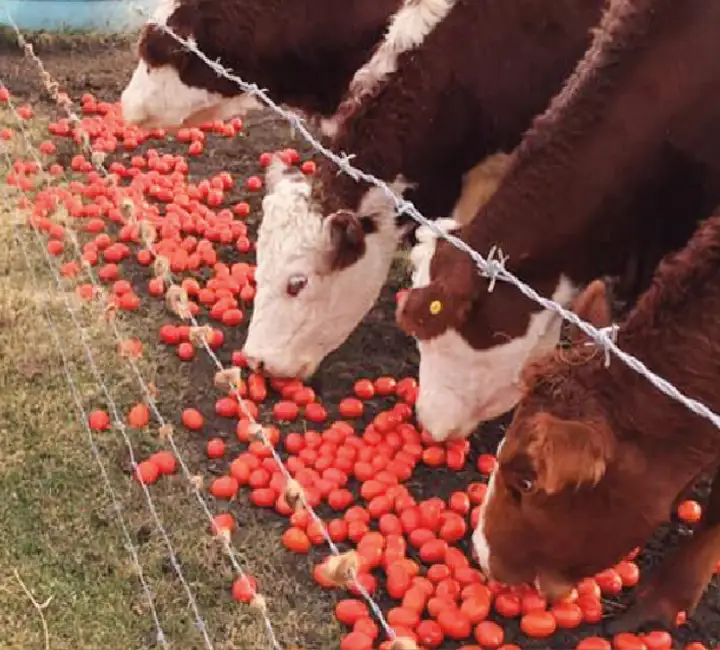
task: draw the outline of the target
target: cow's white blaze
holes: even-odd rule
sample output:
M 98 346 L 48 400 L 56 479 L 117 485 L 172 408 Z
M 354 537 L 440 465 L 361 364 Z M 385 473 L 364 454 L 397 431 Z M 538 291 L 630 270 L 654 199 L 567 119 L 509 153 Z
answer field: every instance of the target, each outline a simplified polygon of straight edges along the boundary
M 497 467 L 497 465 L 489 479 L 486 493 L 480 508 L 477 526 L 472 536 L 472 540 L 475 558 L 481 569 L 486 575 L 490 575 L 490 565 L 491 551 L 485 531 L 487 506 L 494 495 Z M 504 439 L 499 442 L 495 456 L 499 458 L 505 440 Z
M 552 312 L 545 310 L 532 313 L 526 334 L 487 349 L 475 350 L 452 328 L 432 339 L 418 342 L 420 357 L 418 398 L 416 404 L 416 412 L 418 419 L 436 441 L 467 437 L 479 423 L 496 418 L 512 409 L 520 398 L 519 374 L 529 359 L 549 351 L 558 344 L 562 319 Z M 413 287 L 427 286 L 430 280 L 429 266 L 438 240 L 433 233 L 427 230 L 422 233 L 423 240 L 415 248 L 411 257 L 414 266 Z M 577 292 L 576 288 L 562 276 L 550 299 L 567 306 Z
M 240 92 L 239 87 L 237 95 L 227 97 L 219 93 L 213 92 L 201 87 L 189 86 L 182 81 L 177 70 L 171 65 L 165 65 L 153 68 L 145 61 L 141 59 L 121 96 L 121 104 L 123 117 L 126 122 L 145 128 L 177 128 L 181 126 L 193 126 L 206 121 L 225 120 L 246 114 L 248 110 L 259 107 L 260 103 L 251 96 Z M 165 25 L 179 4 L 177 0 L 160 0 L 152 19 L 159 24 Z M 215 73 L 208 68 L 208 80 L 213 80 Z M 185 37 L 192 42 L 192 34 Z M 155 38 L 151 33 L 147 38 Z
M 405 0 L 404 4 L 391 18 L 385 38 L 377 48 L 367 63 L 357 70 L 350 83 L 347 97 L 343 100 L 343 104 L 360 103 L 363 97 L 372 93 L 386 78 L 397 70 L 398 60 L 401 54 L 411 49 L 417 48 L 433 30 L 447 15 L 457 0 Z M 321 120 L 321 130 L 325 136 L 334 138 L 345 115 L 340 110 L 335 116 Z
M 395 225 L 393 204 L 380 189 L 374 188 L 368 190 L 359 205 L 358 216 L 373 215 L 378 231 L 367 235 L 365 252 L 356 263 L 339 271 L 327 267 L 332 248 L 328 221 L 311 201 L 311 184 L 297 171 L 291 171 L 274 161 L 267 173 L 267 194 L 263 201 L 263 216 L 257 240 L 257 293 L 244 351 L 254 364 L 260 363 L 272 375 L 307 377 L 313 373 L 323 358 L 342 344 L 374 304 L 387 277 L 401 233 Z M 297 275 L 307 277 L 307 286 L 294 297 L 287 294 L 288 280 Z M 399 180 L 393 188 L 400 192 L 408 186 Z

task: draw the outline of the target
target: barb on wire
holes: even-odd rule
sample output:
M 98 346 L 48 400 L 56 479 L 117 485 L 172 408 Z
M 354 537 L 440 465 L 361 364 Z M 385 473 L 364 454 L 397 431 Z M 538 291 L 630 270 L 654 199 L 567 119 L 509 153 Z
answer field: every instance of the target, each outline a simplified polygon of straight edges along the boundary
M 607 333 L 594 327 L 563 306 L 542 296 L 505 268 L 504 261 L 484 257 L 455 235 L 445 232 L 433 221 L 422 215 L 412 202 L 401 197 L 384 181 L 350 164 L 350 156 L 345 153 L 335 153 L 320 142 L 308 129 L 301 118 L 274 102 L 257 84 L 247 82 L 217 61 L 212 60 L 191 40 L 181 37 L 165 24 L 153 18 L 141 7 L 133 5 L 135 10 L 189 51 L 196 55 L 218 75 L 235 83 L 240 89 L 256 98 L 287 121 L 316 151 L 337 165 L 340 170 L 357 181 L 363 181 L 380 189 L 391 200 L 399 214 L 406 214 L 419 223 L 426 226 L 434 233 L 471 257 L 481 274 L 490 279 L 490 287 L 498 279 L 512 284 L 526 297 L 560 316 L 579 328 L 607 352 L 611 352 L 630 368 L 643 376 L 660 391 L 679 402 L 694 413 L 708 420 L 720 430 L 720 416 L 700 402 L 683 394 L 672 384 L 652 371 L 640 360 L 622 350 Z
M 168 641 L 160 623 L 151 590 L 145 578 L 143 569 L 123 515 L 122 507 L 109 479 L 108 473 L 90 427 L 88 415 L 83 405 L 81 394 L 74 379 L 68 359 L 61 343 L 58 328 L 50 315 L 44 292 L 39 291 L 39 285 L 35 271 L 23 239 L 20 234 L 17 222 L 13 219 L 14 238 L 20 246 L 35 294 L 41 296 L 40 305 L 44 320 L 52 338 L 57 352 L 60 357 L 68 386 L 74 401 L 79 419 L 87 434 L 88 442 L 101 474 L 106 492 L 114 508 L 124 539 L 125 546 L 131 558 L 152 617 L 156 635 L 156 643 L 169 649 Z M 0 190 L 4 202 L 9 205 L 9 198 L 4 184 L 0 183 Z M 4 145 L 0 145 L 7 159 L 7 151 Z

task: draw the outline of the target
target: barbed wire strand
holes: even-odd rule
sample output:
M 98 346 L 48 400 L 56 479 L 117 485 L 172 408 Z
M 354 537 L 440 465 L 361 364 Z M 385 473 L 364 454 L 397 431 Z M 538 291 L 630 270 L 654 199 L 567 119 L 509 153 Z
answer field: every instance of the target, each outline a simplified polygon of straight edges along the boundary
M 151 391 L 138 366 L 130 356 L 127 360 L 143 392 L 149 407 L 159 424 L 171 446 L 184 475 L 188 480 L 205 514 L 212 526 L 213 522 L 213 515 L 202 496 L 185 461 L 175 441 L 169 424 L 162 415 L 158 408 Z M 246 582 L 258 599 L 255 603 L 255 608 L 260 610 L 263 619 L 263 623 L 273 648 L 277 650 L 283 650 L 278 641 L 271 621 L 265 610 L 264 601 L 256 590 L 252 589 L 252 584 L 248 579 Z M 222 534 L 218 535 L 230 559 L 234 569 L 240 578 L 247 578 L 248 574 L 243 569 L 234 552 L 226 535 Z M 18 125 L 30 152 L 46 179 L 53 179 L 45 170 L 42 160 L 33 146 L 28 134 L 20 121 Z M 105 295 L 106 291 L 98 282 L 88 266 L 82 265 L 98 295 Z M 78 255 L 82 257 L 82 250 L 76 236 L 69 227 L 66 231 Z M 117 339 L 120 344 L 124 338 L 113 318 L 109 322 Z M 15 115 L 16 120 L 21 120 L 14 106 L 8 102 Z
M 650 383 L 667 396 L 679 402 L 694 413 L 708 420 L 720 430 L 720 416 L 700 402 L 685 395 L 667 380 L 651 371 L 643 362 L 620 348 L 612 339 L 610 330 L 596 328 L 561 305 L 542 296 L 505 268 L 505 261 L 498 247 L 494 247 L 486 258 L 456 236 L 443 230 L 433 221 L 422 215 L 411 201 L 401 197 L 384 181 L 354 166 L 349 162 L 353 155 L 344 153 L 337 154 L 325 146 L 308 130 L 302 118 L 274 102 L 257 84 L 247 82 L 222 65 L 219 60 L 212 60 L 190 39 L 184 39 L 165 24 L 157 21 L 142 8 L 131 2 L 133 9 L 189 51 L 196 55 L 219 76 L 235 83 L 242 90 L 258 99 L 278 115 L 282 117 L 319 153 L 356 181 L 363 181 L 380 189 L 392 201 L 398 214 L 406 214 L 472 258 L 481 275 L 490 279 L 488 290 L 492 290 L 495 282 L 499 280 L 512 284 L 525 296 L 579 328 L 607 353 L 611 352 L 630 368 L 647 379 Z
M 85 327 L 79 322 L 63 287 L 62 282 L 36 228 L 30 227 L 37 239 L 53 276 L 59 293 L 65 302 L 67 310 L 80 336 L 80 340 L 94 376 L 105 397 L 116 427 L 123 438 L 129 454 L 131 467 L 136 477 L 138 464 L 132 444 L 116 403 L 96 364 L 92 351 L 89 346 Z M 189 604 L 196 618 L 196 627 L 201 633 L 208 649 L 213 650 L 213 645 L 209 637 L 206 624 L 199 611 L 196 600 L 182 571 L 174 548 L 167 532 L 158 514 L 151 495 L 147 486 L 142 480 L 137 480 L 143 491 L 150 511 L 158 531 L 162 536 L 169 554 L 170 561 L 187 595 Z M 9 164 L 12 165 L 12 159 L 3 144 L 2 150 Z
M 238 401 L 239 406 L 244 415 L 254 427 L 253 431 L 255 436 L 267 447 L 287 482 L 294 481 L 286 466 L 262 427 L 256 420 L 245 404 L 244 399 L 233 385 L 232 390 Z M 395 640 L 396 636 L 394 631 L 385 618 L 381 609 L 353 571 L 350 577 L 350 583 L 365 600 L 390 640 Z M 307 500 L 304 492 L 300 490 L 299 499 L 311 518 L 318 528 L 332 553 L 338 557 L 342 555 L 330 535 L 324 523 Z M 59 86 L 52 79 L 41 60 L 28 45 L 17 26 L 11 20 L 11 25 L 15 30 L 21 47 L 33 58 L 40 69 L 42 76 L 51 83 L 46 84 L 46 91 L 57 94 Z M 226 370 L 204 336 L 200 336 L 200 341 L 206 352 L 221 373 Z M 71 106 L 72 102 L 68 99 L 59 103 L 65 108 L 69 118 L 78 126 L 80 118 L 72 112 Z M 91 160 L 102 174 L 109 178 L 109 172 L 93 156 Z M 163 418 L 154 406 L 154 401 L 148 391 L 149 404 L 156 417 Z M 199 328 L 199 323 L 192 314 L 188 314 L 192 326 Z M 82 143 L 89 148 L 89 139 L 81 138 Z M 271 623 L 268 618 L 266 625 L 271 629 Z M 243 571 L 237 566 L 238 573 Z M 202 498 L 197 490 L 198 497 Z M 182 461 L 178 459 L 182 466 Z
M 40 305 L 47 328 L 53 339 L 56 350 L 61 359 L 66 380 L 76 406 L 79 419 L 86 432 L 90 447 L 97 464 L 104 483 L 104 488 L 112 503 L 124 538 L 124 544 L 131 557 L 154 623 L 157 643 L 169 649 L 167 638 L 162 628 L 150 588 L 145 577 L 136 548 L 133 542 L 123 515 L 122 507 L 110 481 L 109 476 L 89 425 L 88 415 L 83 405 L 79 390 L 73 376 L 69 361 L 64 352 L 58 333 L 58 327 L 53 320 L 50 314 L 44 292 L 39 290 L 39 283 L 32 263 L 23 239 L 19 232 L 18 223 L 13 218 L 12 222 L 15 240 L 21 246 L 25 264 L 31 276 L 31 284 L 36 295 L 41 295 Z M 0 182 L 0 192 L 6 205 L 10 205 L 9 197 L 5 184 Z M 5 144 L 0 144 L 3 150 L 6 154 Z

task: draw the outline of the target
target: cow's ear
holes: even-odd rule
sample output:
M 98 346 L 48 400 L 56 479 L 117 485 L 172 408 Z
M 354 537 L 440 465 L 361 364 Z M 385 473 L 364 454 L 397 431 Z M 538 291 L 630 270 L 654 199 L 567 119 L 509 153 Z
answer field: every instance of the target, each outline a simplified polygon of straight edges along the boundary
M 408 334 L 422 340 L 437 337 L 448 329 L 459 330 L 466 321 L 481 289 L 481 280 L 474 262 L 469 256 L 445 241 L 438 241 L 430 266 L 431 281 L 425 286 L 411 289 L 402 305 L 396 312 L 398 325 Z
M 580 295 L 573 302 L 571 309 L 578 317 L 597 328 L 609 327 L 612 323 L 612 316 L 606 283 L 600 278 L 590 283 Z M 569 329 L 569 335 L 571 342 L 575 343 L 587 339 L 585 333 L 572 324 Z
M 605 422 L 599 423 L 561 419 L 545 411 L 533 416 L 533 439 L 527 450 L 537 477 L 536 487 L 548 494 L 555 494 L 568 487 L 578 487 L 582 485 L 596 485 L 606 473 L 607 465 L 613 455 L 615 444 L 614 436 Z
M 323 223 L 326 243 L 326 250 L 324 262 L 324 269 L 328 272 L 339 271 L 357 262 L 364 254 L 366 249 L 365 230 L 368 226 L 365 219 L 359 218 L 357 214 L 349 210 L 340 210 L 326 217 Z

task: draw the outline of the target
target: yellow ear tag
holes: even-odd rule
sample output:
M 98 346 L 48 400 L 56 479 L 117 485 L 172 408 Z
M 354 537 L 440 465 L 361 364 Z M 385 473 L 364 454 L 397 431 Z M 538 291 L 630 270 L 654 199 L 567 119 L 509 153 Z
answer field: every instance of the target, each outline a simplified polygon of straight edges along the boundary
M 432 315 L 436 315 L 440 313 L 442 310 L 442 305 L 441 301 L 437 300 L 433 300 L 430 304 L 429 308 Z

